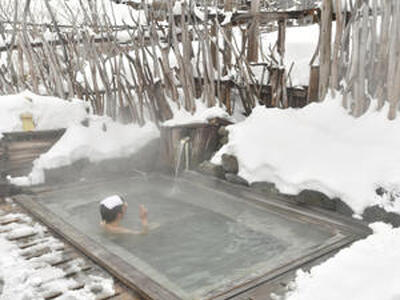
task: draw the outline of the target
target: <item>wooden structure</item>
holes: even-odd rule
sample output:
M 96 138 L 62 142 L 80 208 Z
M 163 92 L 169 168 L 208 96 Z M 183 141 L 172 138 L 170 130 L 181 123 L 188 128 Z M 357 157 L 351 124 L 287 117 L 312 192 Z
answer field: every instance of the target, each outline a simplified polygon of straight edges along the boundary
M 232 197 L 237 197 L 253 205 L 260 205 L 278 214 L 287 214 L 287 218 L 300 218 L 301 222 L 307 222 L 333 232 L 335 236 L 330 238 L 324 243 L 308 252 L 291 263 L 270 271 L 240 285 L 231 287 L 227 290 L 217 290 L 206 296 L 205 299 L 254 299 L 259 300 L 268 298 L 268 294 L 261 294 L 266 291 L 277 291 L 283 282 L 287 283 L 293 278 L 295 270 L 299 268 L 307 268 L 320 259 L 325 259 L 334 253 L 339 249 L 368 234 L 370 230 L 362 223 L 351 219 L 337 218 L 333 215 L 296 206 L 286 199 L 266 199 L 265 196 L 258 195 L 248 188 L 232 185 L 214 178 L 208 178 L 190 172 L 185 174 L 185 178 L 180 179 L 192 184 L 203 186 L 207 189 L 211 187 L 222 193 L 227 193 Z M 74 227 L 67 223 L 48 208 L 39 203 L 42 192 L 46 198 L 46 189 L 63 192 L 67 192 L 69 188 L 82 190 L 95 188 L 97 184 L 105 184 L 101 182 L 88 182 L 70 186 L 37 187 L 33 189 L 34 195 L 20 195 L 15 197 L 15 201 L 67 241 L 71 242 L 73 246 L 86 255 L 128 287 L 145 299 L 152 299 L 175 300 L 180 299 L 171 291 L 157 283 L 121 258 L 108 251 L 104 247 L 85 235 Z
M 293 106 L 290 96 L 290 70 L 280 70 L 285 54 L 285 30 L 294 20 L 301 24 L 304 19 L 320 20 L 321 12 L 319 8 L 294 11 L 269 11 L 264 9 L 261 2 L 254 1 L 248 11 L 234 11 L 235 0 L 224 1 L 224 10 L 230 14 L 215 13 L 206 5 L 194 8 L 182 4 L 179 14 L 173 9 L 171 1 L 165 1 L 162 6 L 167 12 L 168 28 L 160 25 L 157 19 L 152 17 L 153 6 L 144 7 L 144 13 L 149 18 L 146 26 L 139 26 L 140 20 L 132 16 L 132 25 L 122 26 L 104 21 L 95 10 L 85 15 L 85 28 L 71 19 L 71 24 L 37 24 L 29 12 L 29 0 L 24 11 L 25 19 L 0 20 L 7 28 L 7 34 L 13 37 L 1 50 L 7 53 L 7 68 L 0 68 L 0 93 L 6 94 L 18 92 L 27 88 L 39 94 L 39 85 L 49 94 L 64 98 L 76 97 L 90 101 L 95 113 L 108 115 L 117 119 L 119 110 L 124 109 L 133 123 L 144 124 L 147 118 L 156 123 L 170 119 L 172 114 L 167 98 L 191 112 L 196 110 L 195 98 L 201 96 L 208 106 L 224 104 L 230 114 L 235 106 L 231 86 L 224 84 L 227 74 L 236 74 L 234 81 L 247 115 L 258 102 L 282 108 Z M 251 87 L 260 81 L 251 70 L 251 62 L 261 55 L 258 45 L 260 31 L 279 29 L 278 49 L 279 57 L 263 52 L 263 58 L 267 57 L 268 71 L 272 80 L 266 85 L 271 87 L 270 99 L 261 99 L 258 90 Z M 242 34 L 242 45 L 239 44 L 232 32 L 234 26 L 240 27 Z M 49 40 L 44 33 L 45 29 L 57 33 Z M 130 38 L 121 40 L 117 39 L 122 31 Z M 18 60 L 10 59 L 16 51 Z M 176 61 L 176 65 L 171 65 L 171 58 Z M 54 14 L 48 6 L 50 16 Z M 229 20 L 224 20 L 227 15 L 231 16 Z M 200 80 L 201 86 L 196 85 Z
M 205 160 L 209 160 L 217 149 L 218 141 L 218 130 L 219 126 L 216 124 L 198 123 L 200 124 L 190 124 L 174 126 L 165 126 L 161 127 L 160 152 L 160 160 L 162 168 L 174 172 L 177 161 L 177 153 L 180 140 L 186 137 L 189 137 L 190 152 L 190 168 L 195 168 L 197 165 Z
M 18 176 L 27 176 L 31 171 L 33 166 L 32 162 L 42 154 L 48 151 L 61 137 L 64 133 L 66 129 L 61 129 L 59 130 L 51 130 L 39 131 L 21 132 L 3 133 L 3 137 L 0 141 L 0 174 L 3 179 L 8 175 L 15 177 Z

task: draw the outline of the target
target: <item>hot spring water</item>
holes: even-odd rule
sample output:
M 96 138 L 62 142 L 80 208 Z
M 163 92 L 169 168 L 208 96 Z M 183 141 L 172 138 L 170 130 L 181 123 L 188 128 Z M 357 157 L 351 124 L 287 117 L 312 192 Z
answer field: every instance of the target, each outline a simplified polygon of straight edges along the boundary
M 264 208 L 220 191 L 206 188 L 187 181 L 176 180 L 160 176 L 150 176 L 147 180 L 142 176 L 126 178 L 104 184 L 86 185 L 69 188 L 67 193 L 60 191 L 43 193 L 39 201 L 74 227 L 150 277 L 185 299 L 193 299 L 232 282 L 238 284 L 243 280 L 260 275 L 289 262 L 332 237 L 333 233 L 303 221 L 272 212 Z M 152 230 L 146 235 L 123 235 L 107 234 L 100 228 L 99 201 L 107 196 L 117 193 L 124 196 L 129 205 L 128 210 L 122 225 L 129 228 L 140 229 L 138 205 L 143 203 L 148 209 L 149 223 L 158 223 L 159 227 Z M 171 189 L 175 183 L 179 187 L 171 195 Z

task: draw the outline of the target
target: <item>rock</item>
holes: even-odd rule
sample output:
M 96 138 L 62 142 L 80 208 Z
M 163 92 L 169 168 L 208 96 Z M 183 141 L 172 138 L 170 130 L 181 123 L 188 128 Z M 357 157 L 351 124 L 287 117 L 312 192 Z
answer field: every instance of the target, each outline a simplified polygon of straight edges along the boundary
M 199 164 L 198 169 L 199 172 L 205 174 L 205 175 L 209 175 L 223 179 L 225 179 L 225 172 L 221 165 L 217 165 L 212 163 L 208 161 L 203 161 L 203 162 Z
M 346 216 L 351 217 L 353 216 L 354 212 L 347 204 L 338 198 L 335 198 L 336 206 L 336 211 L 341 214 Z
M 247 180 L 235 174 L 231 173 L 226 173 L 225 175 L 225 179 L 230 182 L 235 184 L 246 185 L 244 186 L 249 186 L 249 184 Z
M 225 137 L 223 136 L 228 136 L 229 134 L 229 132 L 227 131 L 225 126 L 221 126 L 218 130 L 218 135 L 222 136 Z
M 384 208 L 380 207 L 377 205 L 366 208 L 362 214 L 363 220 L 369 223 L 380 222 L 390 223 L 392 226 L 396 227 L 400 227 L 400 215 L 396 213 L 392 212 L 387 212 Z
M 90 291 L 95 294 L 101 294 L 99 293 L 103 292 L 103 287 L 99 284 L 94 284 L 94 285 L 90 287 Z
M 238 161 L 236 157 L 234 155 L 224 154 L 223 153 L 221 160 L 222 158 L 222 166 L 224 170 L 228 173 L 230 173 L 237 174 L 239 169 L 238 165 Z
M 89 127 L 89 121 L 90 123 L 89 118 L 85 118 L 85 119 L 81 121 L 81 125 L 85 127 Z
M 270 194 L 278 194 L 279 192 L 274 183 L 268 182 L 260 181 L 258 182 L 254 182 L 251 184 L 251 188 L 255 189 L 263 193 Z
M 320 192 L 312 190 L 302 190 L 298 195 L 294 197 L 294 200 L 300 204 L 306 204 L 308 205 L 321 207 L 326 209 L 335 211 L 336 209 L 336 202 L 335 200 L 328 197 L 324 194 Z
M 229 141 L 227 136 L 225 136 L 220 139 L 219 140 L 220 144 L 223 145 L 227 144 L 228 142 Z

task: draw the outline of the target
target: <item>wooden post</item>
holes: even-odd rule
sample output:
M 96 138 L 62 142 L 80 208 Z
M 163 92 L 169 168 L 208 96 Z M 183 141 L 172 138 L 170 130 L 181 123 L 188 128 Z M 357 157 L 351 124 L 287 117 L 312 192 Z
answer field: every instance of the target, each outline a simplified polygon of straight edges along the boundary
M 400 43 L 400 39 L 398 34 L 400 30 L 399 19 L 400 21 L 400 2 L 396 1 L 393 5 L 391 32 L 390 48 L 388 60 L 388 65 L 389 65 L 387 77 L 388 87 L 389 113 L 388 118 L 391 120 L 395 119 L 397 114 L 398 106 L 400 95 L 400 89 L 399 85 L 400 75 L 400 62 L 399 64 L 400 53 L 399 55 L 400 49 L 399 45 Z
M 310 76 L 308 89 L 307 94 L 307 103 L 314 102 L 318 101 L 319 97 L 318 89 L 319 87 L 319 76 L 320 72 L 319 70 L 319 66 L 311 66 L 310 69 Z
M 217 33 L 217 29 L 216 24 L 214 21 L 211 26 L 211 30 L 210 34 L 211 36 L 211 43 L 210 43 L 212 62 L 213 67 L 216 71 L 217 67 L 217 60 L 218 54 L 217 45 L 213 42 L 216 41 Z
M 388 65 L 387 63 L 387 59 L 389 52 L 389 31 L 391 16 L 391 7 L 392 3 L 391 0 L 386 0 L 382 2 L 383 8 L 383 14 L 380 29 L 380 39 L 379 44 L 378 57 L 375 69 L 377 70 L 377 74 L 376 79 L 378 80 L 377 84 L 378 108 L 380 110 L 384 105 L 386 94 L 386 77 Z
M 332 0 L 323 0 L 322 4 L 322 8 L 320 30 L 320 70 L 319 93 L 319 101 L 322 101 L 325 97 L 329 86 L 329 82 L 331 65 L 331 53 L 332 19 L 332 15 L 333 11 Z
M 277 68 L 272 68 L 271 73 L 270 71 L 271 80 L 270 78 L 271 90 L 271 106 L 274 107 L 280 107 L 280 104 L 282 96 L 282 85 L 281 87 L 282 79 L 283 69 Z
M 287 23 L 286 19 L 282 19 L 278 21 L 278 40 L 277 45 L 278 45 L 277 49 L 282 59 L 282 61 L 285 55 L 285 48 L 286 30 L 286 23 Z
M 360 44 L 359 51 L 358 56 L 359 54 L 358 76 L 357 80 L 358 80 L 357 88 L 356 92 L 355 115 L 357 117 L 361 116 L 365 111 L 367 107 L 366 102 L 366 84 L 365 86 L 366 78 L 367 51 L 368 41 L 368 35 L 369 27 L 368 29 L 369 13 L 369 6 L 365 3 L 362 9 L 362 19 L 360 29 L 360 40 L 358 41 Z
M 259 37 L 259 19 L 258 15 L 260 6 L 260 0 L 252 0 L 251 5 L 251 9 L 252 21 L 250 25 L 249 31 L 248 46 L 248 53 L 247 57 L 249 62 L 256 62 L 258 61 Z
M 225 30 L 226 40 L 227 38 L 228 42 L 224 40 L 224 54 L 223 58 L 224 62 L 223 71 L 223 76 L 227 75 L 228 74 L 228 70 L 231 70 L 232 54 L 231 52 L 232 50 L 230 46 L 232 39 L 232 29 L 231 25 L 228 25 Z M 228 113 L 231 114 L 233 113 L 231 103 L 231 90 L 230 83 L 226 82 L 223 86 L 223 91 L 222 95 L 223 99 L 223 102 L 225 105 Z M 232 11 L 233 5 L 233 0 L 225 0 L 224 7 L 224 11 L 228 12 Z
M 339 54 L 341 46 L 342 36 L 344 25 L 344 15 L 342 7 L 342 0 L 336 0 L 336 31 L 334 47 L 332 66 L 332 71 L 330 83 L 330 86 L 332 90 L 333 91 L 339 88 Z

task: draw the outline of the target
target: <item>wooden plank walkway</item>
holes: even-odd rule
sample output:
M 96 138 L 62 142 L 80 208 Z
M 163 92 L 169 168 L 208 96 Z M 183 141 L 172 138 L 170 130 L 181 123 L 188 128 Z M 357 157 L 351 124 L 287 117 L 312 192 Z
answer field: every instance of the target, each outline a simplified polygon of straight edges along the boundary
M 116 279 L 85 256 L 67 242 L 63 240 L 45 226 L 36 220 L 20 206 L 8 199 L 0 198 L 0 235 L 4 237 L 19 248 L 19 255 L 28 262 L 37 265 L 38 268 L 52 267 L 58 269 L 62 275 L 49 278 L 37 285 L 36 292 L 42 297 L 47 300 L 61 298 L 66 291 L 90 290 L 96 300 L 143 300 L 138 295 L 131 291 Z M 99 282 L 99 278 L 113 281 L 113 287 L 112 291 L 103 288 Z M 65 287 L 61 287 L 67 280 L 71 283 Z

